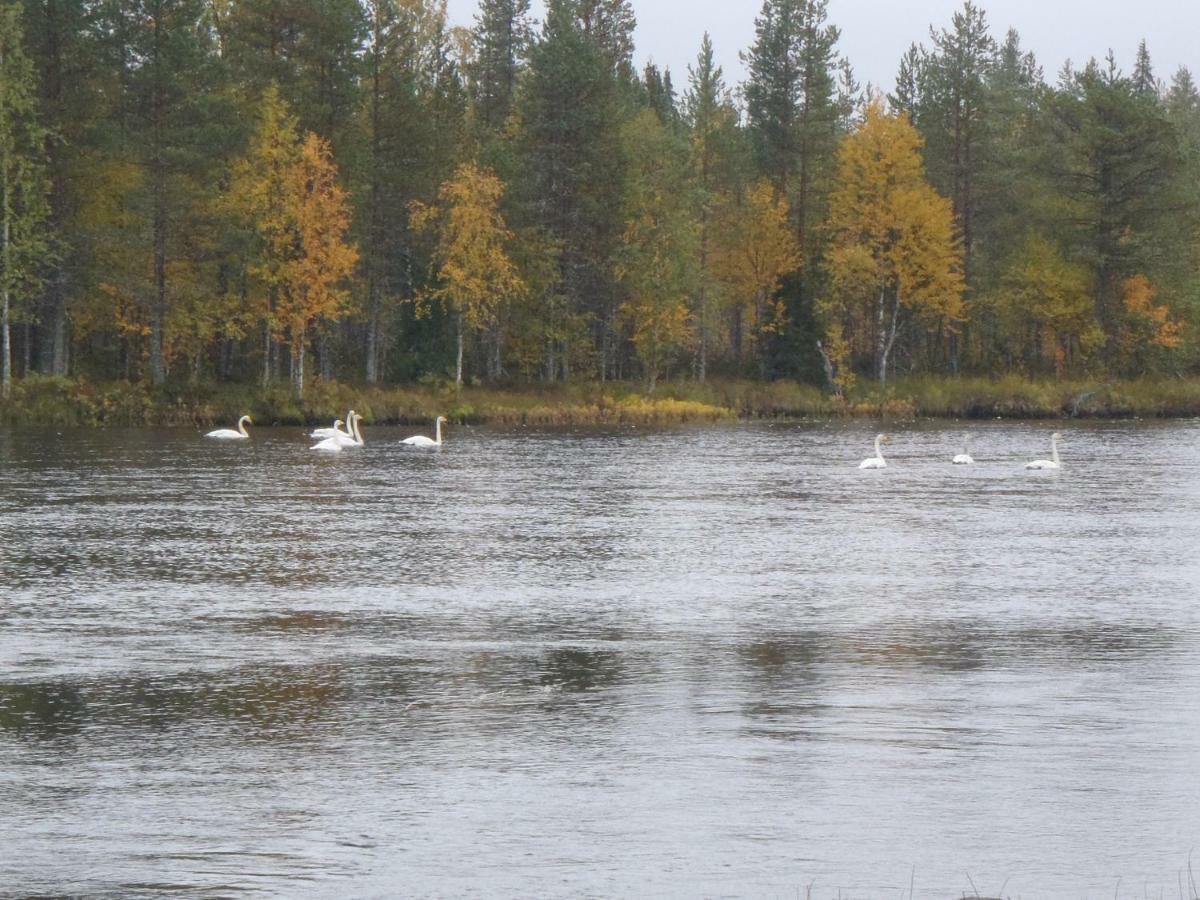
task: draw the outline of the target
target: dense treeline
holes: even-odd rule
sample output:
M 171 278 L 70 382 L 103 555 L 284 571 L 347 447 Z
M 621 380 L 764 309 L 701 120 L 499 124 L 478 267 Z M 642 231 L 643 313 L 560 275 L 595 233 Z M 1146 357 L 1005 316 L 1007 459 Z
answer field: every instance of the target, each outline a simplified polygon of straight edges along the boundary
M 719 375 L 806 380 L 840 394 L 856 379 L 919 373 L 1017 373 L 1066 377 L 1194 372 L 1200 302 L 1200 93 L 1185 68 L 1161 81 L 1143 44 L 1130 74 L 1108 57 L 1048 78 L 1013 30 L 998 40 L 982 9 L 970 3 L 901 59 L 894 93 L 883 98 L 858 85 L 823 0 L 764 0 L 743 86 L 729 85 L 706 37 L 680 85 L 669 71 L 633 66 L 635 17 L 629 0 L 548 0 L 544 22 L 531 20 L 529 0 L 483 0 L 472 29 L 451 27 L 442 0 L 0 0 L 0 277 L 4 383 L 34 372 L 107 379 L 305 383 L 306 376 L 373 383 L 447 377 L 488 381 L 628 380 Z

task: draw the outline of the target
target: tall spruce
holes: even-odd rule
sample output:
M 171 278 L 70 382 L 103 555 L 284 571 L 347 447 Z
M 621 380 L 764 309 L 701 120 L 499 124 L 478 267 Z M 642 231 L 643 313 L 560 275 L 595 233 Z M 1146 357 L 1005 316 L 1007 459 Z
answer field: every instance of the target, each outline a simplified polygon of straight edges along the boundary
M 476 116 L 480 125 L 488 131 L 497 132 L 503 128 L 512 110 L 517 88 L 518 74 L 532 38 L 530 19 L 530 0 L 481 0 L 473 28 L 474 58 L 469 71 Z
M 531 215 L 559 246 L 560 281 L 569 316 L 584 318 L 592 332 L 596 374 L 603 379 L 615 375 L 619 365 L 616 314 L 618 302 L 609 262 L 620 234 L 621 158 L 619 138 L 621 106 L 611 47 L 601 40 L 609 30 L 597 28 L 597 19 L 583 19 L 575 0 L 551 0 L 542 32 L 532 50 L 522 108 L 524 152 L 531 187 Z M 552 340 L 547 349 L 547 378 L 568 377 L 576 366 L 591 354 L 565 340 Z
M 926 142 L 926 158 L 930 176 L 935 186 L 950 197 L 961 233 L 968 279 L 975 239 L 977 208 L 976 188 L 983 160 L 986 122 L 987 80 L 995 64 L 996 44 L 990 35 L 985 12 L 969 0 L 953 15 L 951 28 L 930 32 L 933 48 L 924 66 L 922 96 L 922 114 L 918 123 Z

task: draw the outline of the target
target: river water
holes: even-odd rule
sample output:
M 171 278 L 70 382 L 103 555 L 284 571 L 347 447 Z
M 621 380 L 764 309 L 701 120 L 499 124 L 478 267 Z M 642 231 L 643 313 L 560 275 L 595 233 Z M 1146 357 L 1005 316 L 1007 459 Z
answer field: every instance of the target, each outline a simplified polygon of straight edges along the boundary
M 0 893 L 241 896 L 572 896 L 951 897 L 1179 897 L 1200 873 L 1200 422 L 1068 424 L 1061 472 L 1025 473 L 1023 461 L 1048 455 L 1050 425 L 992 422 L 973 427 L 976 467 L 951 467 L 960 428 L 894 425 L 887 471 L 859 472 L 873 437 L 863 426 L 753 425 L 697 429 L 548 432 L 452 428 L 441 451 L 403 449 L 398 429 L 367 429 L 366 449 L 318 459 L 298 429 L 256 429 L 249 444 L 228 446 L 180 431 L 0 432 Z

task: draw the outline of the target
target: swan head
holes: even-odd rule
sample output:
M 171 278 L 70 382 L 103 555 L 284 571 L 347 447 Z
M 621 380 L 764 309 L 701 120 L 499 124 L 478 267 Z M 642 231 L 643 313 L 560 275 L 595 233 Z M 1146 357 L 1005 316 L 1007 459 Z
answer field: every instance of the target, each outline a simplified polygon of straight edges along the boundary
M 342 419 L 336 419 L 333 426 L 335 430 L 341 427 L 344 423 Z
M 248 424 L 254 424 L 250 416 L 246 415 L 240 419 Z
M 881 434 L 877 436 L 877 440 L 881 443 L 884 444 L 890 443 L 890 437 L 885 434 Z
M 448 419 L 444 416 L 438 416 L 436 420 L 437 423 L 448 423 Z
M 1063 440 L 1062 434 L 1058 432 L 1054 432 L 1052 436 L 1052 441 L 1059 441 Z

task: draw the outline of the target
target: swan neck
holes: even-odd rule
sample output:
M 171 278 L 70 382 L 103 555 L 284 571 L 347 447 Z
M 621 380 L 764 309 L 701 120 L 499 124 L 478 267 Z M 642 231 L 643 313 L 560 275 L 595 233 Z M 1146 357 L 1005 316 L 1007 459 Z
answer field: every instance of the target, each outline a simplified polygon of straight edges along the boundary
M 1060 461 L 1057 443 L 1058 443 L 1056 436 L 1055 438 L 1052 438 L 1052 458 L 1055 464 L 1059 464 Z
M 244 416 L 239 419 L 238 424 L 238 430 L 240 434 L 244 436 L 248 436 L 248 432 L 245 427 L 247 419 L 248 418 Z
M 440 417 L 436 420 L 435 439 L 435 443 L 440 446 L 442 443 L 442 422 Z
M 877 437 L 875 440 L 875 446 L 876 458 L 883 461 L 882 447 L 881 442 L 881 438 Z

